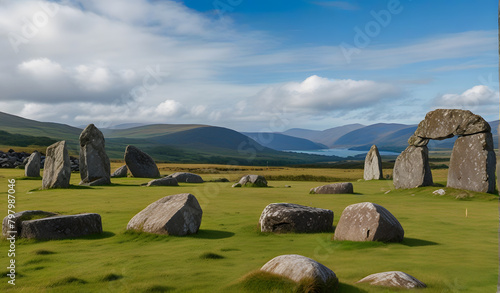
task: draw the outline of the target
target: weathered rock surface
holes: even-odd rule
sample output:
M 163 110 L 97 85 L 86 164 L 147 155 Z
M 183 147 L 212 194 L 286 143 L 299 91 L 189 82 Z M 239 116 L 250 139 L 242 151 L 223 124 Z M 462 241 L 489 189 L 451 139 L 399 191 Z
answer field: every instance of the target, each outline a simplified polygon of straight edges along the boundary
M 71 165 L 70 158 L 68 154 L 65 141 L 60 141 L 55 143 L 47 148 L 46 153 L 45 164 L 43 174 L 42 189 L 57 188 L 68 188 L 70 184 L 69 185 L 71 174 Z
M 110 162 L 105 150 L 105 141 L 104 136 L 100 130 L 93 124 L 89 124 L 82 132 L 79 137 L 80 149 L 80 172 L 81 180 L 80 185 L 103 185 L 110 184 Z
M 394 287 L 404 289 L 423 288 L 427 288 L 426 284 L 425 284 L 412 276 L 400 271 L 391 271 L 389 272 L 385 272 L 373 274 L 366 277 L 358 281 L 357 283 L 370 283 L 371 285 L 389 287 Z
M 448 175 L 447 187 L 469 190 L 479 192 L 489 192 L 491 193 L 495 191 L 495 180 L 496 158 L 493 146 L 492 133 L 480 133 L 478 134 L 459 137 L 455 142 L 451 156 Z
M 309 193 L 316 194 L 352 194 L 353 192 L 353 187 L 352 183 L 348 182 L 343 182 L 345 183 L 335 183 L 316 187 L 311 189 Z
M 178 181 L 176 182 L 195 183 L 204 183 L 204 181 L 201 176 L 200 176 L 196 174 L 185 172 L 177 172 L 170 175 L 169 176 L 174 178 Z
M 334 214 L 331 210 L 310 207 L 296 204 L 286 203 L 273 203 L 266 206 L 261 215 L 259 220 L 259 224 L 261 227 L 261 232 L 266 232 L 285 233 L 290 232 L 305 233 L 324 232 L 331 231 L 333 222 Z
M 152 180 L 148 182 L 146 186 L 179 186 L 178 182 L 175 178 L 168 176 L 166 177 Z
M 339 220 L 339 222 L 335 230 L 334 239 L 337 240 L 360 241 L 402 242 L 404 235 L 404 231 L 398 220 L 386 209 L 380 205 L 368 202 L 354 204 L 345 208 Z
M 124 165 L 118 168 L 111 174 L 111 178 L 116 178 L 127 177 L 128 169 L 126 165 Z
M 267 187 L 268 185 L 267 181 L 266 181 L 265 177 L 264 177 L 260 175 L 244 175 L 237 184 L 239 184 L 242 186 L 262 187 Z M 238 186 L 234 186 L 233 184 L 233 187 L 240 187 Z
M 383 179 L 382 164 L 382 162 L 380 154 L 376 145 L 372 145 L 372 146 L 367 154 L 365 158 L 364 171 L 364 180 L 378 180 Z
M 131 173 L 133 177 L 151 178 L 155 178 L 160 177 L 160 173 L 156 164 L 152 158 L 147 154 L 143 152 L 137 148 L 133 146 L 129 145 L 126 149 L 124 158 L 127 166 Z
M 427 146 L 420 147 L 408 146 L 398 157 L 396 160 L 393 171 L 393 182 L 396 189 L 404 189 L 425 186 L 429 186 L 433 184 L 432 174 L 430 168 L 428 157 L 428 150 Z
M 186 193 L 169 196 L 162 198 L 148 206 L 133 217 L 129 222 L 127 226 L 127 230 L 133 230 L 151 233 L 160 234 L 176 235 L 180 236 L 197 233 L 201 224 L 202 214 L 202 210 L 195 196 L 191 194 Z
M 28 177 L 40 177 L 41 156 L 41 155 L 38 151 L 34 151 L 30 156 L 25 166 L 25 176 Z
M 39 219 L 54 216 L 58 214 L 50 212 L 38 210 L 27 210 L 25 211 L 19 212 L 12 214 L 12 217 L 7 216 L 3 219 L 2 226 L 2 233 L 4 237 L 8 237 L 10 235 L 21 235 L 22 228 L 21 224 L 23 221 L 30 220 L 34 218 Z M 18 232 L 12 232 L 16 230 Z M 11 221 L 9 224 L 9 219 Z
M 452 137 L 456 135 L 462 136 L 491 131 L 491 127 L 481 116 L 473 114 L 473 113 L 467 110 L 451 109 L 437 109 L 426 114 L 425 119 L 420 122 L 416 131 L 415 130 L 415 135 L 421 138 L 442 140 L 443 139 Z
M 314 280 L 314 287 L 319 288 L 323 288 L 324 292 L 330 292 L 338 287 L 338 278 L 334 272 L 320 263 L 314 260 L 301 255 L 290 254 L 288 255 L 282 255 L 274 258 L 265 264 L 260 270 L 285 277 L 297 282 Z
M 100 214 L 88 213 L 87 214 L 56 216 L 41 219 L 24 221 L 21 224 L 21 237 L 24 238 L 46 240 L 60 239 L 81 237 L 86 235 L 102 233 L 102 224 Z

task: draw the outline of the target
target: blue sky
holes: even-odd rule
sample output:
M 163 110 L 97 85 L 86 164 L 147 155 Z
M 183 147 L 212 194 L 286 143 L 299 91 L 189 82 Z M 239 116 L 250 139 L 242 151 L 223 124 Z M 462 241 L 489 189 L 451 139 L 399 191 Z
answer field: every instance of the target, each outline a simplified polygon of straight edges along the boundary
M 104 127 L 122 123 L 192 123 L 222 126 L 242 131 L 281 131 L 296 127 L 320 130 L 352 123 L 372 124 L 381 122 L 416 124 L 430 111 L 437 108 L 456 108 L 469 109 L 490 121 L 499 119 L 498 83 L 497 3 L 493 1 L 457 1 L 389 0 L 380 1 L 272 0 L 184 0 L 129 1 L 67 0 L 53 2 L 20 0 L 1 3 L 0 18 L 0 86 L 3 90 L 0 100 L 2 111 L 32 119 L 79 125 L 91 123 Z

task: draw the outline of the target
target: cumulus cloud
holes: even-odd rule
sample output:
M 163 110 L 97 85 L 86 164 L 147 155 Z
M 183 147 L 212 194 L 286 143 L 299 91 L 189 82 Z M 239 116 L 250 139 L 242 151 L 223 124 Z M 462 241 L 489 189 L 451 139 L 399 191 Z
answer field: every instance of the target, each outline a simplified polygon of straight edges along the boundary
M 29 74 L 38 78 L 46 79 L 47 78 L 56 77 L 60 75 L 65 74 L 60 64 L 52 61 L 47 58 L 38 58 L 40 59 L 35 59 L 28 61 L 23 62 L 18 65 L 18 69 L 22 72 Z
M 456 108 L 471 109 L 480 106 L 493 105 L 497 107 L 498 105 L 498 92 L 493 91 L 492 89 L 487 86 L 483 85 L 477 85 L 467 90 L 460 94 L 446 94 L 436 97 L 434 101 L 435 105 L 439 107 Z
M 313 75 L 301 82 L 291 82 L 269 87 L 259 92 L 253 99 L 259 101 L 255 104 L 262 106 L 263 110 L 278 107 L 286 107 L 301 112 L 319 113 L 317 112 L 327 113 L 333 111 L 368 107 L 384 99 L 397 97 L 402 94 L 401 90 L 393 85 L 367 80 L 333 80 Z

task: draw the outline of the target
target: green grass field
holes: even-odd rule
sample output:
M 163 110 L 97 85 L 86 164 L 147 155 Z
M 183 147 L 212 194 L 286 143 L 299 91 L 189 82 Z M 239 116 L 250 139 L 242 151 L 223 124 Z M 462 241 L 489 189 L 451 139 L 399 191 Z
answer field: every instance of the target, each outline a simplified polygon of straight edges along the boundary
M 498 275 L 498 196 L 448 189 L 445 196 L 432 195 L 432 191 L 442 187 L 429 187 L 407 190 L 393 190 L 392 181 L 359 181 L 352 178 L 362 178 L 362 170 L 272 168 L 260 167 L 230 167 L 199 165 L 172 165 L 162 164 L 161 169 L 162 175 L 181 170 L 199 170 L 205 180 L 225 177 L 234 182 L 243 174 L 287 175 L 292 179 L 302 175 L 325 176 L 353 182 L 355 195 L 309 195 L 309 188 L 330 182 L 298 181 L 270 181 L 271 188 L 231 188 L 231 183 L 182 184 L 178 187 L 139 187 L 149 179 L 131 178 L 114 179 L 112 187 L 78 187 L 79 174 L 73 172 L 71 182 L 74 186 L 69 189 L 39 191 L 41 180 L 21 180 L 24 170 L 0 169 L 1 195 L 0 208 L 5 216 L 7 209 L 7 179 L 16 178 L 16 211 L 38 209 L 66 214 L 94 212 L 102 216 L 104 234 L 69 240 L 45 241 L 21 240 L 16 241 L 16 260 L 17 278 L 15 286 L 7 284 L 6 269 L 9 263 L 7 240 L 0 240 L 0 262 L 3 266 L 0 287 L 0 292 L 208 292 L 290 292 L 294 285 L 282 280 L 264 279 L 255 274 L 248 278 L 244 278 L 278 255 L 287 254 L 299 254 L 315 259 L 333 270 L 340 280 L 340 292 L 394 292 L 388 289 L 355 283 L 360 279 L 372 273 L 395 270 L 403 271 L 426 283 L 429 287 L 418 292 L 495 292 Z M 258 225 L 259 216 L 267 204 L 277 202 L 288 202 L 334 210 L 334 226 L 338 223 L 342 210 L 348 205 L 366 201 L 382 205 L 397 217 L 405 230 L 405 240 L 398 244 L 341 242 L 333 241 L 333 233 L 300 234 L 265 234 L 260 232 Z M 126 232 L 126 224 L 138 212 L 161 197 L 188 191 L 196 196 L 204 212 L 199 234 L 184 237 L 163 236 Z M 445 185 L 447 170 L 433 170 L 434 180 L 437 184 Z M 113 169 L 120 164 L 113 163 Z

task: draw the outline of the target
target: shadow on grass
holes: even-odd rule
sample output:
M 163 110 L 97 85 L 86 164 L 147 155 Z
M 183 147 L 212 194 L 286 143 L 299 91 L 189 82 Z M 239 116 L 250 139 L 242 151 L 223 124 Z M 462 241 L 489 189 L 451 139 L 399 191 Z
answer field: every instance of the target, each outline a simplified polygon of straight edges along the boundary
M 93 234 L 77 238 L 74 239 L 92 240 L 103 239 L 110 238 L 116 235 L 115 233 L 108 231 L 104 231 L 101 233 L 97 234 Z
M 42 177 L 30 177 L 22 176 L 24 177 L 19 177 L 15 179 L 17 180 L 42 180 Z
M 197 234 L 193 234 L 181 237 L 186 237 L 204 239 L 222 239 L 229 238 L 235 235 L 235 233 L 231 232 L 216 230 L 203 229 L 203 230 L 200 229 Z
M 37 188 L 29 190 L 28 192 L 40 192 L 57 190 L 68 189 L 72 190 L 89 189 L 94 189 L 94 188 L 89 186 L 85 186 L 75 185 L 71 184 L 68 188 L 54 188 L 42 189 L 42 187 Z
M 368 292 L 368 291 L 355 287 L 354 286 L 343 283 L 339 283 L 338 289 L 337 292 L 339 292 L 346 293 L 344 292 L 351 293 L 363 293 Z
M 402 244 L 406 246 L 412 247 L 427 246 L 435 245 L 439 245 L 440 244 L 435 242 L 419 239 L 413 238 L 409 238 L 405 237 L 401 243 Z

